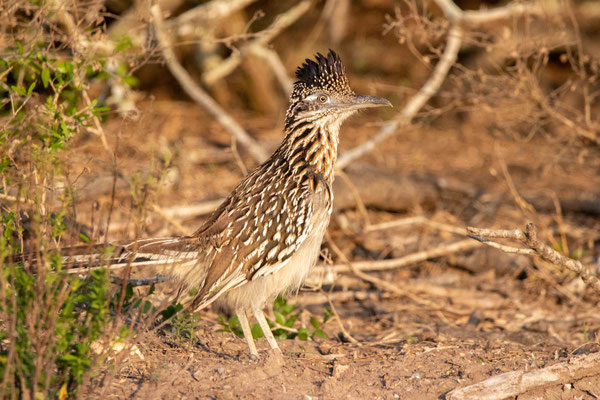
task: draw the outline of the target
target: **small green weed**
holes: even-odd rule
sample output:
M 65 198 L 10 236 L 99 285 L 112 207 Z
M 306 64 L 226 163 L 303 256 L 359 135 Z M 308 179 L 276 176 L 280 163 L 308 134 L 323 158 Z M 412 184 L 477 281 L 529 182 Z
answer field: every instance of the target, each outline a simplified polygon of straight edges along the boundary
M 62 273 L 58 257 L 53 257 L 51 270 L 33 275 L 18 266 L 3 267 L 1 279 L 4 289 L 2 296 L 2 319 L 7 322 L 0 327 L 0 374 L 5 377 L 3 396 L 25 396 L 24 388 L 29 388 L 36 397 L 53 397 L 62 389 L 73 393 L 82 382 L 85 374 L 91 367 L 97 355 L 92 352 L 92 343 L 102 335 L 111 319 L 109 312 L 109 285 L 106 271 L 102 269 L 92 271 L 86 279 Z
M 272 330 L 274 337 L 278 339 L 293 339 L 297 337 L 301 340 L 306 340 L 317 337 L 325 338 L 329 337 L 321 328 L 324 323 L 330 318 L 331 313 L 326 307 L 322 322 L 314 317 L 310 317 L 310 327 L 300 327 L 295 330 L 294 326 L 300 314 L 293 305 L 288 304 L 284 298 L 278 297 L 275 301 L 273 307 L 273 313 L 275 317 L 275 323 L 269 319 L 268 322 L 271 328 L 277 328 Z M 219 322 L 223 328 L 221 331 L 231 332 L 243 339 L 243 333 L 236 315 L 232 316 L 228 319 L 223 315 L 219 315 Z M 255 323 L 251 327 L 253 338 L 260 338 L 264 336 L 259 324 Z
M 180 303 L 176 302 L 171 304 L 164 309 L 160 313 L 163 321 L 169 321 L 165 328 L 161 330 L 170 336 L 177 345 L 193 345 L 195 342 L 196 333 L 200 328 L 200 323 L 201 319 L 200 315 L 192 313 L 182 313 L 184 306 Z

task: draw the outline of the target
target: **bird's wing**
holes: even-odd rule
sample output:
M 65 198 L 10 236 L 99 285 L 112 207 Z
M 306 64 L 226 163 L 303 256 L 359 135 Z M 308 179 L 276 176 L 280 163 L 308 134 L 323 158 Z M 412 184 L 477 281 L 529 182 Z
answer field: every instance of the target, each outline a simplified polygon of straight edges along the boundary
M 227 206 L 220 208 L 220 214 L 212 217 L 212 226 L 204 226 L 198 233 L 210 236 L 215 254 L 205 280 L 192 306 L 201 307 L 207 305 L 224 293 L 253 279 L 272 274 L 284 267 L 290 258 L 307 239 L 314 224 L 313 218 L 317 215 L 328 218 L 331 207 L 332 195 L 330 185 L 318 174 L 306 174 L 302 180 L 289 180 L 273 175 L 260 185 L 253 185 L 249 176 L 248 191 L 243 186 L 236 188 L 227 202 Z M 326 215 L 321 210 L 327 210 Z

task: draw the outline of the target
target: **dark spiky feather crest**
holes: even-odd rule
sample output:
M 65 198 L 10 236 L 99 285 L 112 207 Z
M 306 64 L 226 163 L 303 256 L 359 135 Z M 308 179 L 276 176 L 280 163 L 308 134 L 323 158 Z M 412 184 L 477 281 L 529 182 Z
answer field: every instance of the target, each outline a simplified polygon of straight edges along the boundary
M 315 60 L 308 59 L 297 69 L 296 74 L 297 80 L 294 85 L 294 89 L 292 94 L 292 98 L 300 99 L 318 91 L 324 91 L 337 93 L 341 95 L 349 95 L 354 94 L 349 85 L 345 73 L 345 69 L 340 58 L 334 51 L 330 49 L 326 57 L 320 53 L 315 56 Z

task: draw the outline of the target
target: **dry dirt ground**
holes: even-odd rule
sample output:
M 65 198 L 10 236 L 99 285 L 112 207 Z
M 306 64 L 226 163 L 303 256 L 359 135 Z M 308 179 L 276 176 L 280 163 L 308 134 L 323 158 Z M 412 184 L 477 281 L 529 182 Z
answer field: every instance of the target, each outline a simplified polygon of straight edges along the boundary
M 509 256 L 492 249 L 476 259 L 475 250 L 371 274 L 397 287 L 395 293 L 346 273 L 316 291 L 305 290 L 290 300 L 302 314 L 294 326 L 298 328 L 311 316 L 323 320 L 328 292 L 340 318 L 331 317 L 323 326 L 328 338 L 281 340 L 282 358 L 269 353 L 265 339 L 257 339 L 261 360 L 251 361 L 245 341 L 223 330 L 215 313 L 205 310 L 191 340 L 168 329 L 158 332 L 141 332 L 132 340 L 140 352 L 126 357 L 108 376 L 102 375 L 85 390 L 86 398 L 181 399 L 346 399 L 442 399 L 450 391 L 511 370 L 531 371 L 599 351 L 600 312 L 597 307 L 599 298 L 570 273 L 526 256 Z M 561 232 L 571 251 L 584 251 L 586 261 L 598 264 L 600 216 L 565 210 L 559 225 L 555 209 L 543 210 L 533 216 L 517 206 L 499 166 L 505 163 L 519 193 L 562 198 L 598 198 L 600 161 L 589 160 L 595 153 L 561 149 L 544 138 L 522 141 L 494 136 L 468 123 L 441 128 L 414 128 L 400 133 L 361 161 L 399 175 L 413 173 L 453 179 L 477 190 L 476 196 L 459 193 L 422 204 L 418 201 L 403 211 L 391 212 L 367 207 L 367 216 L 353 208 L 336 211 L 330 229 L 331 239 L 350 260 L 370 260 L 401 256 L 465 238 L 417 226 L 366 232 L 365 217 L 373 224 L 419 215 L 460 227 L 468 225 L 509 228 L 522 227 L 531 219 L 544 229 L 543 240 L 561 242 Z M 119 134 L 118 169 L 128 177 L 147 174 L 150 167 L 168 148 L 171 160 L 166 183 L 154 201 L 163 209 L 224 197 L 244 174 L 229 145 L 229 137 L 194 104 L 151 100 L 142 103 L 141 120 L 135 123 L 110 120 L 105 127 L 113 144 Z M 90 198 L 98 201 L 100 215 L 109 206 L 113 174 L 94 138 L 84 138 L 74 145 L 70 161 L 81 197 L 80 222 L 86 221 Z M 517 399 L 596 399 L 600 397 L 600 367 L 585 378 L 542 387 L 519 395 Z M 364 141 L 388 115 L 364 113 L 344 125 L 341 141 L 343 150 Z M 133 235 L 130 187 L 119 179 L 113 221 L 116 227 L 110 236 Z M 239 121 L 264 142 L 275 145 L 280 138 L 281 120 L 236 115 Z M 151 211 L 142 236 L 175 234 L 178 228 Z M 204 216 L 176 220 L 185 230 L 194 231 Z M 325 254 L 339 262 L 327 241 Z M 245 165 L 251 167 L 251 160 L 242 156 Z

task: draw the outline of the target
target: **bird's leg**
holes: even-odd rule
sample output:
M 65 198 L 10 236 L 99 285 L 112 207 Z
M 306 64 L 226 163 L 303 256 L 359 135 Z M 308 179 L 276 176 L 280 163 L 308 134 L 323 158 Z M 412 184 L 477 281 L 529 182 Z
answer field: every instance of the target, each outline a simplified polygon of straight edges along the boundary
M 245 309 L 240 309 L 235 312 L 239 321 L 245 338 L 249 347 L 251 355 L 251 358 L 255 360 L 259 358 L 252 334 L 247 317 Z
M 282 353 L 278 345 L 276 340 L 273 335 L 270 327 L 267 321 L 261 308 L 253 307 L 252 311 L 260 326 L 271 348 L 271 349 L 275 350 L 280 353 Z

